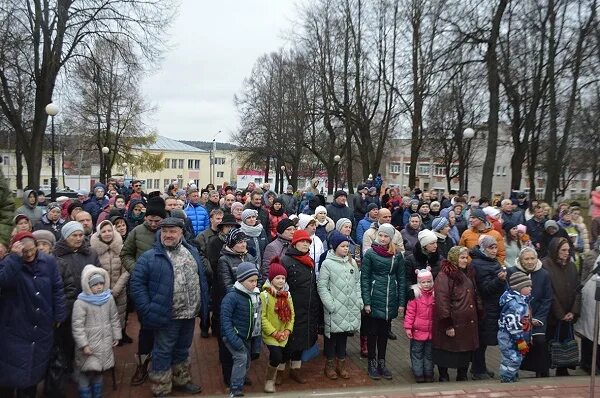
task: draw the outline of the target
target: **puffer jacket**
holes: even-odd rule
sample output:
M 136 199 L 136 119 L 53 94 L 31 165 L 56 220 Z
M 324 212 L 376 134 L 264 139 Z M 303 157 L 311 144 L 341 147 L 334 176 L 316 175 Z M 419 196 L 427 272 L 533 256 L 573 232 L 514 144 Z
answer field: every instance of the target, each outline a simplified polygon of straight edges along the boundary
M 354 218 L 354 213 L 352 209 L 346 205 L 340 205 L 334 201 L 334 202 L 326 206 L 327 211 L 327 215 L 333 220 L 334 224 L 341 218 L 348 218 L 351 222 L 354 230 L 356 226 Z
M 263 286 L 263 290 L 260 295 L 262 310 L 261 314 L 262 318 L 261 329 L 262 327 L 262 336 L 264 344 L 267 345 L 285 347 L 288 340 L 279 341 L 272 336 L 273 332 L 288 330 L 292 333 L 294 326 L 294 320 L 295 316 L 292 296 L 289 292 L 289 287 L 286 282 L 282 290 L 288 293 L 287 302 L 291 311 L 291 319 L 286 322 L 282 322 L 279 318 L 275 310 L 277 299 L 270 292 L 271 286 L 268 280 Z
M 331 218 L 329 217 L 328 216 L 322 225 L 317 219 L 317 226 L 316 230 L 315 235 L 319 237 L 325 246 L 329 233 L 335 229 L 335 224 Z
M 591 191 L 590 206 L 590 215 L 592 219 L 600 217 L 600 191 L 599 191 L 593 190 L 595 191 Z
M 430 266 L 434 279 L 440 271 L 440 264 L 442 259 L 441 255 L 437 252 L 427 254 L 423 252 L 420 242 L 417 242 L 413 252 L 407 255 L 405 259 L 405 263 L 406 283 L 409 287 L 417 283 L 417 279 L 416 270 L 424 269 Z
M 366 214 L 358 223 L 358 225 L 356 231 L 356 239 L 357 241 L 362 243 L 363 241 L 363 237 L 366 231 L 368 231 L 372 224 L 378 220 L 376 220 L 370 219 L 368 214 Z
M 110 281 L 109 287 L 113 297 L 117 306 L 121 328 L 125 328 L 125 319 L 127 303 L 127 295 L 126 288 L 130 275 L 122 265 L 120 255 L 123 244 L 120 234 L 113 228 L 113 239 L 110 243 L 106 243 L 101 240 L 97 232 L 90 237 L 90 244 L 92 248 L 97 253 L 101 266 L 109 273 Z
M 131 231 L 129 233 L 124 243 L 120 253 L 121 262 L 124 268 L 132 275 L 136 262 L 142 254 L 151 249 L 156 241 L 157 231 L 152 231 L 145 223 L 136 227 Z
M 61 236 L 61 230 L 66 221 L 61 218 L 55 222 L 51 222 L 48 219 L 47 214 L 44 214 L 38 223 L 34 225 L 33 229 L 34 231 L 41 230 L 46 230 L 52 233 L 55 237 L 56 241 L 60 240 Z
M 470 249 L 475 248 L 478 244 L 480 235 L 488 235 L 492 237 L 496 240 L 498 247 L 497 257 L 500 264 L 504 264 L 506 255 L 505 248 L 505 241 L 502 235 L 488 224 L 487 228 L 481 231 L 478 231 L 473 228 L 466 229 L 460 239 L 459 245 L 464 246 Z
M 378 254 L 371 248 L 364 255 L 361 267 L 361 291 L 363 303 L 371 306 L 371 317 L 388 320 L 395 319 L 398 315 L 399 307 L 404 307 L 406 294 L 404 262 L 404 257 L 400 252 L 391 257 L 385 257 Z
M 192 224 L 195 237 L 210 226 L 210 221 L 209 216 L 205 208 L 199 203 L 195 204 L 189 203 L 184 210 Z
M 0 263 L 0 385 L 15 388 L 25 388 L 36 384 L 44 377 L 52 349 L 54 336 L 54 322 L 64 322 L 66 315 L 66 309 L 62 281 L 54 257 L 38 251 L 36 259 L 29 265 L 23 264 L 22 258 L 10 253 Z
M 114 366 L 113 342 L 122 339 L 121 326 L 116 305 L 111 295 L 108 301 L 102 305 L 97 305 L 79 299 L 74 303 L 72 318 L 72 331 L 75 344 L 75 369 L 82 372 L 91 371 L 102 372 Z M 102 274 L 105 280 L 109 280 L 108 272 L 102 268 L 89 265 L 84 268 L 81 277 L 81 282 L 84 294 L 92 294 L 88 283 L 91 276 L 96 273 Z M 92 355 L 88 356 L 84 354 L 82 350 L 86 345 L 92 349 Z M 104 290 L 109 289 L 106 283 Z
M 404 320 L 404 329 L 412 332 L 413 339 L 417 341 L 424 341 L 431 340 L 433 335 L 433 313 L 435 304 L 434 293 L 433 289 L 426 291 L 422 290 L 418 285 L 412 285 L 412 289 L 414 293 L 414 299 L 409 301 L 406 308 L 406 312 Z
M 255 257 L 247 252 L 242 254 L 233 252 L 226 244 L 221 251 L 221 256 L 218 261 L 217 272 L 215 276 L 216 278 L 216 286 L 218 293 L 218 297 L 223 298 L 233 286 L 237 279 L 236 276 L 238 266 L 243 262 L 248 262 L 256 264 Z
M 415 230 L 408 225 L 401 231 L 401 235 L 403 239 L 403 244 L 406 251 L 412 252 L 418 242 L 418 234 L 420 230 Z
M 150 329 L 158 329 L 166 326 L 172 321 L 172 316 L 174 281 L 173 265 L 161 242 L 157 239 L 151 250 L 146 251 L 137 261 L 130 283 L 130 290 L 138 312 L 141 316 L 144 327 Z M 190 252 L 196 261 L 200 284 L 200 318 L 208 316 L 208 309 L 209 297 L 208 286 L 201 259 L 197 250 L 183 239 L 181 244 Z
M 377 231 L 379 227 L 379 222 L 375 222 L 371 224 L 369 229 L 365 231 L 362 241 L 358 243 L 362 243 L 362 254 L 366 253 L 366 251 L 370 248 L 377 237 Z M 403 237 L 400 231 L 396 230 L 392 239 L 392 243 L 396 246 L 396 252 L 405 253 L 405 247 L 403 241 Z
M 333 250 L 329 250 L 325 259 L 321 265 L 317 286 L 318 293 L 324 308 L 324 326 L 325 336 L 330 337 L 330 333 L 351 332 L 359 330 L 361 321 L 361 311 L 363 307 L 362 298 L 360 292 L 360 275 L 358 267 L 355 261 L 350 256 L 341 257 L 337 256 Z
M 37 196 L 38 196 L 36 192 L 32 190 L 25 190 L 23 193 L 22 202 L 21 206 L 15 210 L 15 215 L 23 214 L 28 217 L 32 224 L 32 225 L 36 225 L 40 220 L 43 214 L 43 209 L 37 205 Z M 28 199 L 29 194 L 33 192 L 36 199 L 36 204 L 32 206 L 29 204 Z
M 476 277 L 477 290 L 483 303 L 484 315 L 479 324 L 479 329 L 480 343 L 487 345 L 497 345 L 498 322 L 501 309 L 499 302 L 500 297 L 506 289 L 506 282 L 498 278 L 497 274 L 503 270 L 497 259 L 493 259 L 485 255 L 482 251 L 477 248 L 471 251 L 470 254 L 472 261 L 471 265 L 475 271 Z
M 512 343 L 511 348 L 516 350 L 515 344 L 517 340 L 524 340 L 528 342 L 531 336 L 531 315 L 529 305 L 530 297 L 526 297 L 515 291 L 507 289 L 500 298 L 499 303 L 502 308 L 499 320 L 499 329 L 506 332 L 510 335 L 510 339 Z
M 245 346 L 244 342 L 250 340 L 254 337 L 253 333 L 261 326 L 256 324 L 261 322 L 261 315 L 260 300 L 259 296 L 260 292 L 257 287 L 250 293 L 241 283 L 236 281 L 233 288 L 223 299 L 221 306 L 221 328 L 223 339 L 237 350 L 243 350 Z

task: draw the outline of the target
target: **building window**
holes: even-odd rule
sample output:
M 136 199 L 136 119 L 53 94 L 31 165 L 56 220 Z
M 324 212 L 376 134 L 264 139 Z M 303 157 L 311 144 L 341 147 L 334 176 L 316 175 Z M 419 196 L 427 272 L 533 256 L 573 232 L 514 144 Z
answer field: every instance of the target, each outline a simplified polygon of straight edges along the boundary
M 178 163 L 177 159 L 171 159 L 171 168 L 176 169 L 178 164 Z
M 146 187 L 147 189 L 151 189 L 152 187 L 152 181 L 154 180 L 150 179 L 147 179 L 146 183 Z
M 404 167 L 404 174 L 406 175 L 410 174 L 410 164 L 406 164 L 405 162 Z
M 170 168 L 170 163 L 171 165 L 170 159 L 166 158 L 165 160 L 164 158 L 164 166 L 166 169 Z
M 217 174 L 217 178 L 223 178 L 224 176 L 224 172 L 220 171 L 219 171 L 215 174 Z
M 219 165 L 224 165 L 226 159 L 224 158 L 218 157 L 220 158 L 214 158 L 214 164 Z
M 167 179 L 165 179 L 164 178 L 163 183 L 165 190 L 169 187 L 170 183 L 171 180 Z
M 401 163 L 391 163 L 390 166 L 390 173 L 400 173 L 401 171 L 402 166 Z
M 49 185 L 49 180 L 47 179 L 43 179 L 43 185 Z
M 184 159 L 178 159 L 178 167 L 179 169 L 183 169 L 184 167 Z
M 451 167 L 451 171 L 450 175 L 454 176 L 458 175 L 459 169 L 460 168 L 456 165 L 455 165 Z
M 419 164 L 418 167 L 418 174 L 421 175 L 430 175 L 431 170 L 431 166 L 428 164 Z
M 47 166 L 50 167 L 52 166 L 52 157 L 48 157 L 47 160 Z
M 158 179 L 154 179 L 154 189 L 160 189 L 160 180 Z
M 1 159 L 3 164 L 6 166 L 10 166 L 10 157 L 8 156 L 3 156 Z
M 187 168 L 190 169 L 194 168 L 193 167 L 193 163 L 194 163 L 193 159 L 188 159 L 188 164 Z
M 199 170 L 200 168 L 200 160 L 194 160 L 194 169 Z
M 434 168 L 434 176 L 446 176 L 446 167 L 443 165 L 435 165 Z

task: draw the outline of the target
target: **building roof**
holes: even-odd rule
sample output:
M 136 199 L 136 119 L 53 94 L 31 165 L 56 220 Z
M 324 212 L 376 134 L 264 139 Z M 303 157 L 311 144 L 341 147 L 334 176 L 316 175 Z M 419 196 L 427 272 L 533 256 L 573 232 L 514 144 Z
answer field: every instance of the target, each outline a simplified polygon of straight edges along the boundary
M 146 147 L 146 149 L 152 150 L 167 151 L 175 151 L 198 152 L 207 152 L 206 150 L 200 149 L 166 137 L 158 135 L 155 143 Z

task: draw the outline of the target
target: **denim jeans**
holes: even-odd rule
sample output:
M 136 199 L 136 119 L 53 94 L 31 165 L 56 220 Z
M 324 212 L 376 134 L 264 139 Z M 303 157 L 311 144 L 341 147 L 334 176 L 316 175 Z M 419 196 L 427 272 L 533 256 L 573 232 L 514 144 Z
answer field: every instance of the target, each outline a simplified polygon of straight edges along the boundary
M 152 371 L 156 373 L 170 371 L 172 366 L 186 362 L 189 355 L 189 349 L 191 346 L 194 333 L 195 323 L 195 318 L 190 319 L 172 319 L 168 326 L 154 331 L 154 344 L 152 352 Z
M 324 352 L 328 360 L 332 360 L 336 358 L 341 359 L 345 359 L 346 357 L 347 337 L 347 333 L 344 332 L 340 333 L 331 333 L 329 338 L 325 336 L 324 341 Z
M 244 340 L 244 349 L 237 350 L 231 346 L 228 342 L 224 340 L 226 346 L 230 352 L 233 359 L 233 364 L 230 381 L 230 390 L 236 392 L 241 392 L 243 389 L 246 373 L 250 366 L 252 349 L 251 340 Z
M 433 377 L 432 345 L 432 340 L 420 341 L 412 339 L 410 341 L 410 348 L 411 366 L 414 377 Z

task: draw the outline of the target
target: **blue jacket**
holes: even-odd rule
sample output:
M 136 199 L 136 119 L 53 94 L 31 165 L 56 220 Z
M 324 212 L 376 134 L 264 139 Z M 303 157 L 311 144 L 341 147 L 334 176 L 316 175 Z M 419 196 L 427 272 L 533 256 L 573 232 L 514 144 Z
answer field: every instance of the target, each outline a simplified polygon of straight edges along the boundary
M 530 275 L 533 287 L 529 302 L 531 310 L 531 317 L 542 322 L 542 325 L 533 327 L 532 334 L 545 334 L 548 316 L 551 309 L 553 298 L 553 292 L 549 274 L 542 266 L 538 259 L 538 263 L 533 271 L 529 274 L 517 261 L 517 266 L 507 268 L 507 280 L 509 280 L 513 272 L 520 271 Z
M 499 300 L 499 305 L 503 307 L 498 321 L 499 329 L 508 333 L 511 337 L 512 343 L 522 339 L 529 342 L 531 334 L 531 316 L 529 306 L 529 297 L 526 297 L 511 289 L 507 289 L 502 295 Z
M 192 224 L 195 236 L 209 227 L 209 216 L 205 208 L 200 204 L 194 204 L 190 203 L 186 206 L 185 211 L 188 217 Z
M 103 210 L 108 204 L 109 200 L 105 197 L 100 200 L 93 196 L 83 204 L 83 210 L 89 213 L 92 217 L 94 225 L 96 224 L 98 217 Z
M 44 377 L 53 345 L 54 322 L 63 322 L 67 316 L 63 288 L 63 283 L 54 258 L 38 251 L 37 257 L 31 265 L 24 264 L 21 258 L 14 254 L 10 254 L 0 262 L 0 386 L 7 386 L 15 388 L 25 388 L 36 384 Z
M 166 326 L 172 321 L 172 308 L 174 277 L 172 264 L 161 242 L 158 238 L 152 248 L 144 253 L 137 261 L 130 284 L 131 291 L 137 311 L 142 317 L 142 324 L 149 329 L 158 329 Z M 208 304 L 209 300 L 208 287 L 202 261 L 196 249 L 183 240 L 182 245 L 190 251 L 197 263 L 197 271 L 200 278 L 201 296 L 201 303 L 200 316 L 208 316 Z
M 237 350 L 242 350 L 245 346 L 244 342 L 252 339 L 255 328 L 257 322 L 260 322 L 260 307 L 259 290 L 255 289 L 257 305 L 253 305 L 251 296 L 234 285 L 224 298 L 221 305 L 221 333 L 226 341 Z
M 356 232 L 356 240 L 359 245 L 362 245 L 363 237 L 364 233 L 370 228 L 373 222 L 378 221 L 376 220 L 371 220 L 368 215 L 369 214 L 366 214 L 363 219 L 360 220 L 357 227 Z

